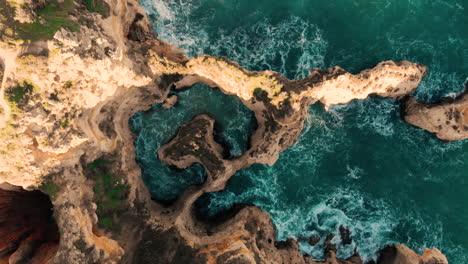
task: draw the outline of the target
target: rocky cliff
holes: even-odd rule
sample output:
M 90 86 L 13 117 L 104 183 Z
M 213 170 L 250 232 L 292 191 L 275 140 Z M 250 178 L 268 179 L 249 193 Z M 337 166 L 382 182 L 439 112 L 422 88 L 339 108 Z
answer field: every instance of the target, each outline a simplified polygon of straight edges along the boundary
M 413 92 L 424 76 L 426 67 L 408 62 L 382 62 L 372 69 L 353 75 L 338 67 L 325 70 L 313 69 L 307 79 L 289 80 L 275 72 L 252 72 L 227 59 L 208 56 L 188 59 L 177 49 L 158 40 L 151 32 L 149 23 L 137 1 L 71 1 L 0 0 L 0 39 L 0 142 L 0 181 L 18 187 L 1 187 L 0 203 L 2 212 L 10 211 L 20 201 L 24 208 L 37 208 L 38 220 L 49 212 L 34 199 L 26 198 L 28 191 L 39 190 L 49 196 L 53 207 L 52 226 L 40 222 L 28 237 L 1 227 L 0 260 L 6 263 L 24 263 L 28 257 L 33 263 L 155 263 L 226 263 L 324 263 L 300 254 L 296 240 L 276 242 L 274 228 L 268 215 L 255 206 L 240 205 L 214 219 L 200 218 L 195 212 L 194 201 L 205 192 L 221 190 L 234 173 L 255 163 L 274 164 L 280 152 L 294 144 L 303 127 L 309 105 L 320 101 L 326 106 L 345 103 L 373 95 L 398 99 Z M 213 138 L 213 119 L 203 114 L 181 127 L 175 138 L 158 151 L 159 158 L 168 164 L 183 169 L 195 162 L 201 163 L 209 173 L 204 185 L 190 187 L 171 205 L 153 201 L 141 178 L 141 170 L 135 162 L 134 138 L 129 129 L 128 120 L 137 111 L 149 109 L 153 103 L 163 103 L 167 107 L 174 106 L 174 98 L 168 98 L 169 89 L 189 88 L 198 81 L 220 88 L 222 92 L 239 97 L 245 105 L 255 113 L 258 127 L 251 137 L 251 148 L 238 158 L 231 160 L 222 159 L 222 147 Z M 448 263 L 438 250 L 427 250 L 421 257 L 401 244 L 382 250 L 378 263 Z M 347 260 L 336 259 L 334 246 L 329 243 L 325 247 L 326 263 L 363 263 L 357 255 Z M 57 228 L 60 237 L 42 238 L 44 228 Z M 13 223 L 20 213 L 0 215 L 5 223 Z M 32 236 L 43 242 L 31 246 L 28 239 Z M 21 230 L 29 228 L 32 224 L 25 222 Z

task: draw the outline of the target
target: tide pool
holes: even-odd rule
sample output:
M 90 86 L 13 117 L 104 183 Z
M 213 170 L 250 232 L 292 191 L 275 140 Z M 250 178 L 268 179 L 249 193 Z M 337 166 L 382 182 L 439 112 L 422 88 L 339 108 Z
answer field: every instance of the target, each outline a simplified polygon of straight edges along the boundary
M 272 167 L 258 164 L 237 173 L 229 182 L 225 191 L 206 195 L 197 203 L 205 214 L 214 214 L 239 202 L 254 203 L 270 214 L 277 230 L 278 239 L 306 237 L 318 232 L 322 239 L 329 233 L 339 234 L 338 227 L 342 224 L 352 231 L 353 245 L 337 247 L 340 257 L 348 257 L 355 248 L 366 258 L 372 258 L 378 249 L 389 243 L 403 243 L 420 252 L 425 247 L 438 247 L 453 264 L 468 264 L 468 141 L 445 143 L 424 131 L 401 121 L 398 101 L 373 98 L 330 108 L 329 112 L 316 105 L 309 108 L 310 117 L 298 143 L 282 153 L 277 163 Z M 461 92 L 468 75 L 468 2 L 464 0 L 441 1 L 409 0 L 375 1 L 261 0 L 203 1 L 143 0 L 142 4 L 146 9 L 159 37 L 185 50 L 189 56 L 208 54 L 227 57 L 252 70 L 276 70 L 290 78 L 303 78 L 314 67 L 326 68 L 336 65 L 355 73 L 385 60 L 408 60 L 429 66 L 428 74 L 415 94 L 419 100 L 432 101 Z M 164 166 L 156 157 L 157 149 L 175 135 L 177 128 L 198 113 L 209 112 L 220 125 L 220 134 L 229 144 L 232 157 L 246 150 L 249 133 L 253 127 L 250 114 L 237 99 L 203 87 L 183 91 L 179 107 L 166 111 L 157 106 L 147 113 L 138 113 L 130 122 L 136 135 L 137 161 L 143 169 L 143 178 L 157 200 L 170 200 L 189 185 L 203 183 L 204 172 L 200 166 L 181 172 L 176 172 Z M 305 252 L 321 258 L 323 249 L 303 244 L 301 248 Z

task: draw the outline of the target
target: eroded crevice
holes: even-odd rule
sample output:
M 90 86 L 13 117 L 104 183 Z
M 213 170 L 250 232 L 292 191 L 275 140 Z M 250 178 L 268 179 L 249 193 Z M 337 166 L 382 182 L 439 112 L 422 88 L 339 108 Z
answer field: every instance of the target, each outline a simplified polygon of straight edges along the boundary
M 40 191 L 27 191 L 19 187 L 5 184 L 1 184 L 0 190 L 0 264 L 33 263 L 48 263 L 55 255 L 58 248 L 60 237 L 57 225 L 53 217 L 53 206 L 48 196 Z

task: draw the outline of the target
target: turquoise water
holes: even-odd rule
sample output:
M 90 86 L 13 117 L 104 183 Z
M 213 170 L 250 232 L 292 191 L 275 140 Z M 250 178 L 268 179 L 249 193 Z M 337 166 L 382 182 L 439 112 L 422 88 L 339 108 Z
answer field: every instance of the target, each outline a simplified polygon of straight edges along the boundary
M 177 93 L 178 98 L 177 107 L 166 110 L 159 104 L 154 104 L 150 110 L 145 112 L 139 112 L 130 119 L 130 127 L 137 136 L 135 141 L 136 153 L 136 160 L 142 169 L 142 176 L 145 183 L 150 189 L 153 198 L 162 201 L 170 201 L 176 199 L 180 193 L 190 185 L 202 184 L 205 179 L 205 170 L 199 163 L 185 170 L 179 170 L 168 167 L 157 158 L 157 150 L 172 139 L 175 135 L 179 127 L 199 114 L 208 114 L 216 120 L 215 129 L 215 139 L 227 147 L 226 158 L 238 156 L 244 152 L 248 146 L 250 132 L 255 125 L 253 113 L 243 105 L 239 99 L 226 95 L 203 84 L 197 84 L 189 90 Z
M 425 247 L 438 247 L 448 256 L 450 263 L 461 264 L 468 263 L 468 140 L 444 144 L 428 133 L 404 123 L 399 117 L 399 103 L 392 100 L 374 98 L 334 107 L 328 112 L 316 105 L 310 108 L 310 118 L 297 144 L 282 153 L 278 162 L 272 167 L 257 165 L 237 173 L 230 181 L 226 191 L 207 195 L 199 201 L 203 213 L 213 214 L 238 202 L 254 203 L 269 213 L 277 229 L 277 238 L 302 237 L 317 233 L 323 237 L 329 233 L 338 234 L 338 227 L 343 224 L 352 231 L 353 245 L 339 246 L 338 254 L 343 257 L 349 256 L 355 248 L 366 258 L 373 258 L 376 250 L 389 243 L 404 243 L 420 252 Z M 242 0 L 206 1 L 142 0 L 159 37 L 185 50 L 190 57 L 205 53 L 227 57 L 252 70 L 276 70 L 291 78 L 302 78 L 314 67 L 325 68 L 338 65 L 354 73 L 374 65 L 380 61 L 406 59 L 429 66 L 429 73 L 415 94 L 419 100 L 432 101 L 461 92 L 468 75 L 468 0 L 438 1 L 419 0 L 369 1 L 306 1 L 302 0 L 252 1 Z M 144 179 L 157 199 L 173 198 L 188 185 L 201 182 L 201 176 L 194 182 L 194 173 L 170 171 L 161 164 L 153 167 L 144 164 L 158 163 L 155 153 L 160 144 L 173 136 L 178 126 L 194 116 L 190 108 L 178 107 L 166 115 L 157 110 L 135 115 L 134 122 L 154 126 L 167 126 L 171 129 L 148 129 L 143 135 L 135 125 L 138 136 L 136 143 L 139 162 L 144 171 Z M 223 103 L 240 103 L 231 97 L 222 103 L 205 96 L 213 93 L 208 89 L 187 91 L 187 96 L 200 96 L 196 104 L 201 110 L 212 113 L 218 122 L 234 121 L 237 129 L 244 129 L 242 133 L 235 134 L 224 124 L 220 129 L 231 145 L 246 145 L 250 122 L 245 113 L 249 112 L 238 107 L 235 113 L 224 108 Z M 302 244 L 301 250 L 320 258 L 323 249 Z M 163 190 L 168 180 L 178 191 L 169 195 Z M 180 185 L 173 180 L 180 178 L 187 179 Z M 235 156 L 243 150 L 240 146 Z

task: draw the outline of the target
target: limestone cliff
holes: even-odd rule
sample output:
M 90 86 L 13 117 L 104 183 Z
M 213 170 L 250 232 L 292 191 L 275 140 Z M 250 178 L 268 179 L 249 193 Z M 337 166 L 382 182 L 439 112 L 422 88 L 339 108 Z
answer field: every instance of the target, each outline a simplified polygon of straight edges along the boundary
M 53 208 L 54 223 L 60 235 L 41 256 L 52 263 L 150 263 L 156 259 L 161 263 L 321 263 L 299 253 L 297 241 L 275 241 L 275 231 L 268 215 L 255 206 L 238 206 L 215 219 L 202 219 L 195 214 L 194 201 L 205 192 L 221 190 L 234 173 L 255 163 L 275 164 L 280 152 L 294 144 L 303 127 L 309 105 L 319 101 L 326 105 L 340 104 L 374 95 L 396 99 L 412 93 L 424 76 L 426 67 L 408 62 L 384 62 L 355 76 L 338 67 L 325 70 L 313 69 L 307 79 L 289 80 L 275 72 L 250 72 L 228 59 L 205 56 L 188 60 L 179 50 L 156 39 L 151 32 L 149 23 L 137 1 L 71 1 L 0 0 L 1 15 L 0 40 L 0 181 L 21 187 L 28 191 L 39 189 L 49 195 Z M 153 103 L 165 103 L 166 108 L 173 106 L 175 98 L 167 99 L 170 88 L 188 88 L 196 82 L 203 82 L 228 94 L 238 96 L 247 107 L 255 112 L 258 127 L 251 137 L 251 148 L 237 159 L 223 160 L 222 147 L 213 140 L 213 120 L 207 116 L 199 116 L 182 126 L 174 139 L 159 150 L 159 157 L 169 165 L 185 168 L 195 162 L 201 163 L 210 173 L 202 186 L 191 186 L 171 205 L 153 201 L 141 178 L 141 171 L 135 161 L 134 139 L 129 129 L 128 120 L 137 111 L 149 109 Z M 1 244 L 0 260 L 19 264 L 32 250 L 24 237 L 19 235 L 11 239 L 22 242 L 14 245 L 8 242 Z M 417 257 L 403 246 L 398 246 L 398 253 L 383 256 L 379 263 L 394 263 L 408 255 L 411 264 L 427 257 Z M 332 244 L 326 250 L 327 263 L 363 263 L 358 255 L 346 260 L 337 260 Z M 0 203 L 6 211 L 17 201 L 14 195 L 2 195 Z M 448 263 L 443 255 L 435 250 L 429 255 L 439 263 Z M 25 208 L 36 206 L 33 201 L 27 199 L 22 203 Z M 14 221 L 15 214 L 2 217 L 8 223 Z M 0 193 L 10 194 L 2 185 Z

